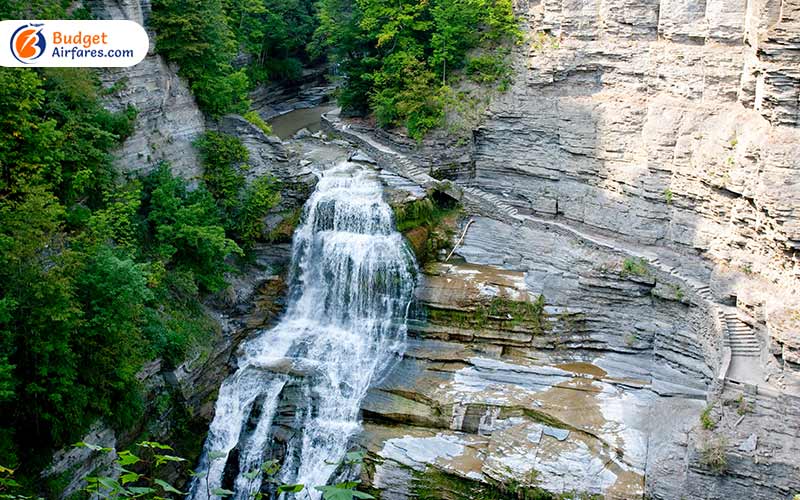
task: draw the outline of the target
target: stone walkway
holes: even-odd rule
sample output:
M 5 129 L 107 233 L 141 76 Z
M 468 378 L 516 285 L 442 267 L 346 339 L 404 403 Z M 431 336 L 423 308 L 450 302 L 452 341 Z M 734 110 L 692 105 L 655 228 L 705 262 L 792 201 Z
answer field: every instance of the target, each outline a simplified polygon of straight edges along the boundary
M 661 260 L 677 261 L 680 257 L 665 249 L 646 248 L 598 234 L 550 219 L 520 214 L 518 209 L 507 203 L 497 196 L 473 186 L 464 186 L 454 182 L 461 192 L 461 202 L 486 216 L 513 224 L 534 224 L 555 227 L 595 245 L 644 260 L 651 267 L 668 274 L 685 283 L 698 300 L 704 302 L 715 315 L 715 322 L 723 337 L 722 360 L 719 379 L 739 383 L 754 385 L 768 393 L 774 393 L 777 389 L 764 381 L 764 372 L 759 360 L 762 347 L 751 327 L 739 319 L 735 308 L 723 305 L 716 301 L 708 284 L 683 274 L 677 269 Z M 371 136 L 354 129 L 334 115 L 325 117 L 332 127 L 382 156 L 396 173 L 413 181 L 425 188 L 439 187 L 443 182 L 434 178 L 404 155 L 381 143 Z

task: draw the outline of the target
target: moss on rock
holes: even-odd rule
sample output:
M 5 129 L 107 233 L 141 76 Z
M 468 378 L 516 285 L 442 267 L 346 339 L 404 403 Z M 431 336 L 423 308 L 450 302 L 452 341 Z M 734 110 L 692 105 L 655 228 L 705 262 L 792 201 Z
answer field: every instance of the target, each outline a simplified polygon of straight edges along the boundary
M 395 218 L 395 225 L 398 231 L 404 234 L 420 264 L 433 260 L 439 251 L 450 247 L 456 224 L 461 212 L 457 201 L 441 191 L 431 190 L 425 198 L 402 204 L 396 204 L 392 206 Z
M 428 320 L 434 324 L 480 329 L 487 327 L 492 327 L 501 330 L 522 328 L 536 335 L 544 335 L 550 328 L 544 308 L 544 298 L 541 294 L 535 301 L 517 301 L 502 297 L 494 297 L 490 301 L 479 303 L 469 309 L 458 310 L 428 307 Z

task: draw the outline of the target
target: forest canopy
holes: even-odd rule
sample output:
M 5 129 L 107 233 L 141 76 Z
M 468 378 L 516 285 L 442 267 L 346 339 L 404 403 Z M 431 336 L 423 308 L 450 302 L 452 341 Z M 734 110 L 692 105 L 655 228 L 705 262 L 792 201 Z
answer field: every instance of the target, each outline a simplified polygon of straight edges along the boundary
M 269 81 L 292 81 L 301 77 L 304 66 L 327 60 L 341 77 L 339 101 L 345 112 L 358 115 L 374 114 L 380 126 L 405 126 L 412 137 L 420 138 L 429 130 L 442 125 L 451 86 L 463 73 L 478 83 L 500 82 L 505 87 L 510 72 L 506 60 L 510 45 L 520 40 L 521 34 L 510 0 L 402 0 L 397 2 L 371 0 L 154 0 L 151 22 L 157 34 L 157 51 L 179 64 L 181 74 L 188 78 L 200 106 L 214 117 L 230 112 L 243 113 L 249 108 L 248 91 L 258 84 Z
M 505 57 L 509 45 L 519 41 L 521 34 L 510 0 L 434 0 L 426 1 L 404 0 L 390 2 L 386 0 L 320 0 L 318 6 L 319 25 L 311 48 L 327 54 L 345 77 L 339 101 L 345 111 L 357 114 L 374 114 L 380 126 L 405 126 L 412 137 L 421 138 L 428 130 L 441 126 L 450 85 L 465 68 L 475 81 L 486 83 L 507 77 Z M 473 49 L 482 49 L 482 54 L 471 54 Z

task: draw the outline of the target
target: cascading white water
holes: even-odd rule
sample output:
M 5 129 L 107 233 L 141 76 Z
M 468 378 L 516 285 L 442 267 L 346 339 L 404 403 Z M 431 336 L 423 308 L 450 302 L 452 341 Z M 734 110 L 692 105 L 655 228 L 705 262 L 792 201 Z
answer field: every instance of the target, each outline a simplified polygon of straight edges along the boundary
M 204 476 L 194 482 L 190 496 L 195 499 L 213 498 L 213 490 L 222 486 L 224 471 L 233 449 L 238 447 L 238 475 L 234 483 L 235 499 L 247 499 L 261 488 L 261 479 L 245 473 L 258 469 L 264 461 L 281 392 L 291 384 L 300 386 L 301 401 L 295 401 L 295 435 L 287 442 L 285 459 L 278 478 L 283 482 L 305 484 L 307 497 L 316 500 L 321 496 L 314 486 L 325 485 L 347 450 L 349 440 L 359 428 L 358 409 L 369 386 L 403 351 L 406 331 L 405 317 L 414 287 L 415 262 L 400 234 L 394 230 L 392 212 L 382 195 L 382 187 L 374 170 L 346 161 L 325 172 L 304 209 L 303 223 L 294 235 L 288 311 L 282 322 L 244 343 L 237 371 L 222 384 L 199 469 Z M 257 407 L 257 423 L 253 428 L 251 415 Z

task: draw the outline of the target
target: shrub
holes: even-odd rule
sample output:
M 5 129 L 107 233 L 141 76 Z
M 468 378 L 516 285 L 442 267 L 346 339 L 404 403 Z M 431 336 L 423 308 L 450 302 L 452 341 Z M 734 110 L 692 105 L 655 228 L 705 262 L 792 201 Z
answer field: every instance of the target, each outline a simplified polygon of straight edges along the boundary
M 266 176 L 257 179 L 245 189 L 241 206 L 237 214 L 237 235 L 245 246 L 250 246 L 256 240 L 261 238 L 264 230 L 264 217 L 281 199 L 279 182 L 273 176 Z
M 225 263 L 226 258 L 233 255 L 241 255 L 242 251 L 235 242 L 227 238 L 221 217 L 211 194 L 202 187 L 192 192 L 187 192 L 185 180 L 173 177 L 167 165 L 163 164 L 147 178 L 145 183 L 147 200 L 149 211 L 147 219 L 153 229 L 156 254 L 163 260 L 172 262 L 180 269 L 191 271 L 200 285 L 206 290 L 217 291 L 225 286 L 224 273 L 230 268 Z
M 152 8 L 151 23 L 157 34 L 156 50 L 170 60 L 178 63 L 181 75 L 189 79 L 192 90 L 200 107 L 214 118 L 227 113 L 245 113 L 249 107 L 248 93 L 250 82 L 244 69 L 234 70 L 231 64 L 236 55 L 237 45 L 234 35 L 227 24 L 222 5 L 218 0 L 154 0 Z
M 727 441 L 721 436 L 708 438 L 703 444 L 700 454 L 700 463 L 705 467 L 717 474 L 723 474 L 727 469 L 727 458 L 726 453 Z
M 245 184 L 245 178 L 241 171 L 246 168 L 246 163 L 249 159 L 249 152 L 237 137 L 209 130 L 194 143 L 200 152 L 204 170 L 203 177 L 206 187 L 223 209 L 228 212 L 238 205 L 239 193 Z
M 265 122 L 257 112 L 253 111 L 249 111 L 243 115 L 246 120 L 260 129 L 264 134 L 268 135 L 272 135 L 272 130 L 270 125 Z
M 716 426 L 716 422 L 712 419 L 711 414 L 712 409 L 713 411 L 713 405 L 708 405 L 703 411 L 700 416 L 700 420 L 703 428 L 707 430 L 713 430 Z
M 535 52 L 543 52 L 548 49 L 557 50 L 560 48 L 560 42 L 557 38 L 544 31 L 539 31 L 531 35 L 531 49 Z
M 503 55 L 491 54 L 485 54 L 467 60 L 466 69 L 466 74 L 474 81 L 478 83 L 491 83 L 509 77 L 511 73 L 511 69 Z
M 632 275 L 642 277 L 648 275 L 647 265 L 648 265 L 646 260 L 642 258 L 632 259 L 634 258 L 626 258 L 623 262 L 621 274 L 623 278 Z

